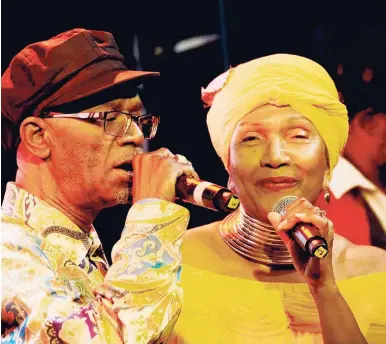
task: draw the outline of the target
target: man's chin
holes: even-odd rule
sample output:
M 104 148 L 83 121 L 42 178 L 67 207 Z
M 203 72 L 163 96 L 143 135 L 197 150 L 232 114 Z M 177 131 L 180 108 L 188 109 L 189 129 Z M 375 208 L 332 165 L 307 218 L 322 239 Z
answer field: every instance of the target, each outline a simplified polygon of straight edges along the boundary
M 116 204 L 119 205 L 126 204 L 130 204 L 132 203 L 132 199 L 128 193 L 120 193 L 122 194 L 118 194 L 116 198 Z
M 117 188 L 114 193 L 109 198 L 107 202 L 106 207 L 112 207 L 118 205 L 132 204 L 131 203 L 131 194 L 128 189 L 129 188 Z

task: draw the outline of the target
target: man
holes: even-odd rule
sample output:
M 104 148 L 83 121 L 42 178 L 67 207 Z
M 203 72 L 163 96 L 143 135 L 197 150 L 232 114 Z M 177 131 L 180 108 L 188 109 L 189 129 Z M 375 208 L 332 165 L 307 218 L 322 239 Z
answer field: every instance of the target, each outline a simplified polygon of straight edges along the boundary
M 381 172 L 386 163 L 386 106 L 384 97 L 385 87 L 385 76 L 378 70 L 367 64 L 362 64 L 350 69 L 341 64 L 338 69 L 337 77 L 344 100 L 349 110 L 350 124 L 349 136 L 343 155 L 340 159 L 334 171 L 330 186 L 333 198 L 330 205 L 325 207 L 335 224 L 336 232 L 356 244 L 377 246 L 386 250 L 386 207 L 385 180 Z
M 141 118 L 142 104 L 135 90 L 135 85 L 159 73 L 131 71 L 127 69 L 112 35 L 106 32 L 74 29 L 47 40 L 30 45 L 17 54 L 2 77 L 2 140 L 5 148 L 18 144 L 17 153 L 18 170 L 15 183 L 8 183 L 2 209 L 2 342 L 115 343 L 165 343 L 176 320 L 181 306 L 181 292 L 178 280 L 180 260 L 179 245 L 189 217 L 186 209 L 174 204 L 176 178 L 183 174 L 197 176 L 189 163 L 183 163 L 166 149 L 135 156 L 145 139 L 154 136 L 159 120 L 149 115 Z M 124 230 L 112 253 L 113 264 L 109 267 L 92 223 L 100 209 L 128 202 L 132 169 L 134 170 L 133 193 L 133 205 L 128 214 Z

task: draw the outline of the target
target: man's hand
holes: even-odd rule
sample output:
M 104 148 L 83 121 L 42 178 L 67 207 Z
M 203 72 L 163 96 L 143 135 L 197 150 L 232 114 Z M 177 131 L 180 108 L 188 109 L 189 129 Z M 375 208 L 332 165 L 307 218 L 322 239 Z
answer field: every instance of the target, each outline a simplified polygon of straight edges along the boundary
M 133 160 L 133 167 L 134 173 L 132 190 L 133 194 L 133 203 L 139 200 L 149 198 L 155 198 L 164 200 L 174 202 L 176 195 L 175 191 L 177 178 L 182 175 L 184 175 L 199 179 L 199 178 L 192 165 L 186 158 L 180 155 L 174 155 L 167 148 L 162 148 L 153 152 L 136 155 Z

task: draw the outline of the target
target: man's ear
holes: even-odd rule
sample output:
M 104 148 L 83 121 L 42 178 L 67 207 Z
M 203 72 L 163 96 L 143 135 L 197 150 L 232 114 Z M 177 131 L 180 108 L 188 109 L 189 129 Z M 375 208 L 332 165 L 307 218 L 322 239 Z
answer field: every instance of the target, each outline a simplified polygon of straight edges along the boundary
M 378 129 L 377 128 L 377 124 L 375 118 L 376 117 L 372 115 L 368 115 L 374 110 L 370 107 L 361 111 L 356 114 L 354 119 L 359 125 L 361 129 L 365 131 L 368 135 L 373 135 L 374 130 Z
M 28 117 L 20 124 L 20 137 L 26 147 L 29 151 L 43 160 L 47 159 L 50 155 L 50 146 L 47 140 L 48 135 L 47 131 L 48 127 L 44 120 L 42 118 L 34 117 Z
M 385 114 L 383 113 L 379 113 L 368 116 L 365 122 L 365 126 L 364 128 L 369 135 L 375 137 L 381 137 L 381 135 L 384 135 L 384 118 Z

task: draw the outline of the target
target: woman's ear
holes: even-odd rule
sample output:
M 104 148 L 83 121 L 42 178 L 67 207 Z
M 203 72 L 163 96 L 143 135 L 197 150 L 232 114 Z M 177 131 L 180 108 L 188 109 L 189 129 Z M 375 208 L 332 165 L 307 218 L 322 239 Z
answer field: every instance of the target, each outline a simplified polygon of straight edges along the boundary
M 329 187 L 331 179 L 331 173 L 329 168 L 325 171 L 324 175 L 323 184 L 323 190 L 325 202 L 328 204 L 330 203 L 330 194 Z
M 47 132 L 48 126 L 42 118 L 34 117 L 28 117 L 20 124 L 20 137 L 24 144 L 27 149 L 32 153 L 41 159 L 46 160 L 50 155 L 50 146 L 47 140 Z
M 229 177 L 227 187 L 228 189 L 234 193 L 236 192 L 235 189 L 235 187 L 232 179 L 230 175 Z
M 331 177 L 330 169 L 328 166 L 324 173 L 323 184 L 323 188 L 324 190 L 328 189 L 330 183 Z

